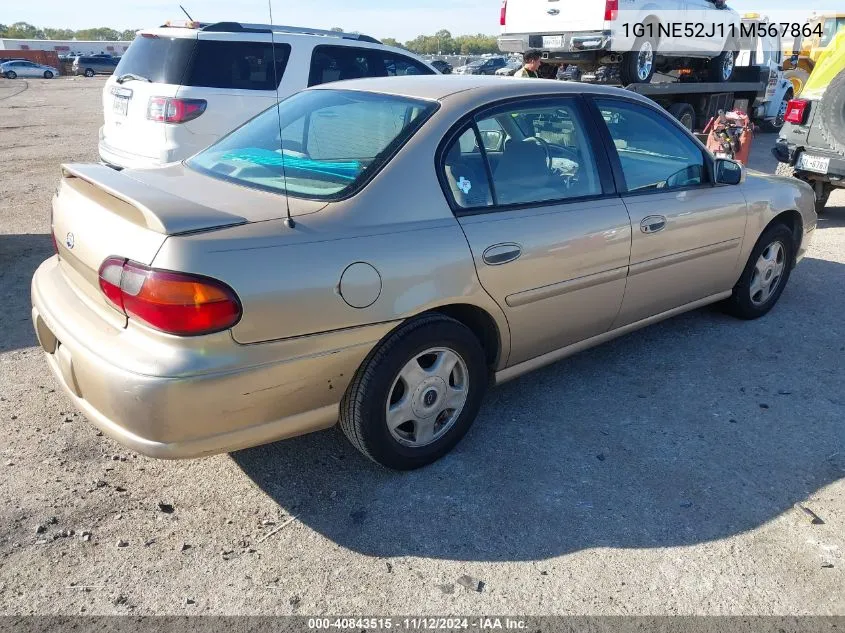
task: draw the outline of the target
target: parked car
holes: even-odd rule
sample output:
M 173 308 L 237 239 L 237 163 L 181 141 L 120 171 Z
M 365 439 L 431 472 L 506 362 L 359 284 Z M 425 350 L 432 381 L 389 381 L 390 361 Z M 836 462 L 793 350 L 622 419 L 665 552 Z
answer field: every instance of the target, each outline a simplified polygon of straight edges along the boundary
M 508 65 L 506 61 L 503 57 L 491 57 L 475 60 L 463 66 L 458 67 L 454 71 L 455 74 L 468 75 L 494 75 L 496 71 Z
M 92 77 L 98 74 L 102 74 L 109 75 L 113 74 L 121 59 L 107 55 L 94 55 L 92 56 L 78 56 L 74 58 L 72 66 L 72 71 L 74 75 L 83 75 L 87 77 Z
M 34 325 L 52 373 L 92 423 L 134 451 L 158 457 L 191 457 L 243 448 L 340 424 L 351 442 L 374 461 L 397 470 L 421 467 L 447 453 L 471 426 L 490 381 L 502 382 L 604 341 L 703 305 L 722 301 L 729 312 L 743 319 L 761 318 L 778 302 L 795 264 L 805 255 L 816 225 L 812 188 L 795 180 L 753 173 L 729 159 L 714 159 L 694 136 L 649 99 L 621 89 L 559 82 L 504 82 L 489 78 L 418 77 L 374 78 L 320 86 L 295 94 L 183 163 L 152 169 L 116 171 L 102 165 L 65 164 L 52 210 L 52 232 L 58 253 L 39 266 L 32 283 Z
M 679 68 L 693 68 L 706 72 L 711 81 L 729 81 L 732 77 L 740 30 L 740 15 L 721 2 L 706 0 L 662 0 L 656 3 L 649 0 L 586 0 L 561 8 L 553 7 L 545 0 L 503 0 L 500 17 L 501 33 L 498 40 L 499 49 L 505 52 L 524 52 L 530 49 L 541 49 L 552 62 L 573 64 L 590 73 L 609 63 L 618 64 L 621 82 L 625 85 L 633 83 L 649 83 L 655 71 L 667 72 Z M 679 24 L 682 28 L 661 33 L 659 24 Z M 688 37 L 686 29 L 688 24 L 694 33 L 710 34 L 712 29 L 712 37 Z M 634 35 L 635 25 L 642 25 L 642 30 Z
M 506 66 L 496 70 L 495 75 L 500 76 L 513 76 L 516 72 L 522 68 L 523 63 L 518 61 L 509 61 Z
M 778 163 L 777 174 L 791 176 L 808 183 L 814 187 L 817 213 L 823 213 L 829 197 L 835 188 L 845 188 L 845 29 L 822 53 L 802 90 L 801 97 L 788 102 L 782 128 L 774 150 Z
M 307 87 L 329 82 L 370 76 L 435 75 L 436 70 L 421 59 L 400 49 L 385 46 L 369 36 L 284 26 L 249 25 L 227 22 L 212 24 L 190 23 L 141 31 L 122 58 L 113 76 L 107 81 L 103 91 L 104 124 L 100 131 L 99 154 L 102 161 L 117 168 L 155 166 L 185 159 L 209 145 L 282 98 Z M 267 41 L 272 29 L 275 47 Z
M 453 66 L 444 60 L 433 60 L 430 64 L 442 74 L 451 74 L 453 70 Z
M 27 60 L 19 60 L 15 61 L 11 61 L 0 64 L 0 74 L 8 79 L 14 79 L 18 77 L 42 77 L 46 79 L 50 79 L 58 75 L 59 71 L 55 68 L 51 66 L 38 64 Z

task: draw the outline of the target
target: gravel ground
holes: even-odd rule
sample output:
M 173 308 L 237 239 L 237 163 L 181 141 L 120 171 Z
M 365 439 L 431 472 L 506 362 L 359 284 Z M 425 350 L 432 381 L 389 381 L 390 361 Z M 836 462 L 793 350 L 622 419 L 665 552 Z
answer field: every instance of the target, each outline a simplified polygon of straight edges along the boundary
M 98 434 L 71 405 L 49 373 L 29 322 L 29 279 L 40 261 L 51 255 L 47 210 L 62 161 L 95 160 L 102 80 L 0 81 L 0 315 L 0 614 L 425 614 L 450 613 L 577 614 L 845 614 L 845 399 L 842 388 L 845 349 L 845 194 L 835 193 L 807 260 L 796 270 L 778 307 L 762 321 L 740 322 L 705 308 L 594 349 L 492 391 L 470 434 L 454 453 L 432 467 L 406 475 L 383 471 L 358 455 L 337 430 L 232 454 L 194 461 L 166 462 L 139 457 Z M 773 172 L 772 135 L 758 136 L 753 166 Z M 480 593 L 457 583 L 464 574 L 484 582 Z M 801 504 L 820 518 L 815 522 L 795 504 Z

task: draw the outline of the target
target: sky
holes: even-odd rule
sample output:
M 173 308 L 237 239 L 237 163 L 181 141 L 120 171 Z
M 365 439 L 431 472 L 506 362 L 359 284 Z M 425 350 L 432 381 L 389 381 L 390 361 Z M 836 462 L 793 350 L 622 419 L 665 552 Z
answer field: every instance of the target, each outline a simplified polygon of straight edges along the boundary
M 405 42 L 421 34 L 432 34 L 442 28 L 450 30 L 453 35 L 481 33 L 498 34 L 500 0 L 269 0 L 272 4 L 274 23 L 319 28 L 341 27 L 349 31 L 359 31 L 379 38 L 392 37 Z M 178 4 L 182 3 L 195 19 L 202 21 L 226 20 L 269 23 L 268 0 L 120 0 L 38 0 L 34 2 L 14 2 L 10 0 L 0 18 L 6 24 L 23 21 L 42 27 L 71 28 L 76 29 L 105 26 L 120 30 L 156 26 L 169 19 L 184 19 Z M 796 4 L 793 0 L 728 0 L 730 5 L 741 12 L 751 11 L 770 12 L 781 10 L 795 10 Z M 832 10 L 840 7 L 843 0 L 811 0 L 804 10 Z

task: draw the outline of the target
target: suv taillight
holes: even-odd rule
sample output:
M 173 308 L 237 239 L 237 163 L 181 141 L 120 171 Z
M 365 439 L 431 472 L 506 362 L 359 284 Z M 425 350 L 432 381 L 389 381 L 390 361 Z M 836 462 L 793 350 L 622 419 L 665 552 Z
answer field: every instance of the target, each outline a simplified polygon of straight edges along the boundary
M 612 21 L 616 19 L 618 11 L 618 0 L 605 0 L 605 4 L 604 21 Z
M 503 0 L 501 9 L 500 14 L 500 26 L 506 26 L 507 9 L 507 0 Z
M 793 99 L 788 101 L 784 120 L 789 123 L 796 124 L 803 124 L 805 120 L 807 107 L 809 105 L 809 101 L 802 99 Z
M 189 336 L 207 334 L 228 329 L 238 322 L 242 313 L 240 302 L 232 289 L 220 281 L 202 276 L 154 269 L 139 263 L 116 257 L 110 257 L 104 261 L 99 270 L 99 286 L 110 303 L 129 318 L 134 318 L 158 330 L 174 335 Z
M 147 119 L 160 122 L 173 123 L 183 123 L 197 118 L 206 110 L 207 102 L 201 99 L 184 99 L 161 97 L 151 97 L 148 103 L 147 112 Z

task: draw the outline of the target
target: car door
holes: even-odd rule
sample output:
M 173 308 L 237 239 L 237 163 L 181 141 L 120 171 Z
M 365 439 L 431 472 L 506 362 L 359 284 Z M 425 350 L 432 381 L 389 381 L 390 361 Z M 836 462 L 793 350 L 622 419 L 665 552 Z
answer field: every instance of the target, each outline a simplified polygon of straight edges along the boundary
M 712 185 L 711 157 L 678 122 L 658 107 L 622 98 L 595 98 L 597 120 L 603 131 L 619 188 L 633 226 L 629 276 L 621 311 L 613 327 L 619 327 L 731 289 L 736 281 L 735 274 L 746 224 L 747 204 L 739 186 Z
M 28 62 L 18 62 L 15 71 L 20 77 L 33 77 L 37 76 L 35 67 L 32 63 Z
M 630 253 L 631 225 L 625 206 L 615 193 L 607 159 L 596 134 L 594 123 L 585 115 L 580 97 L 554 97 L 516 100 L 480 113 L 455 133 L 445 146 L 440 165 L 441 177 L 472 252 L 481 284 L 503 309 L 510 327 L 511 347 L 509 366 L 608 331 L 622 303 Z

